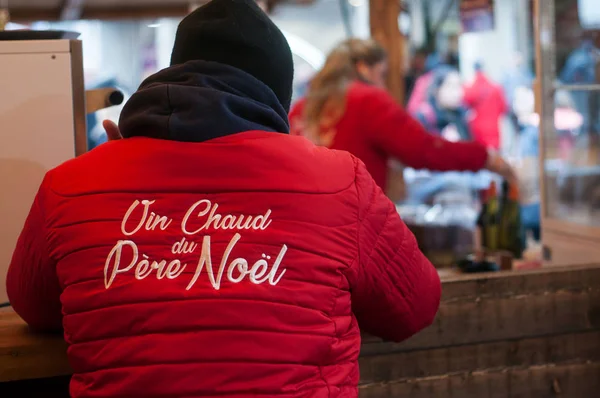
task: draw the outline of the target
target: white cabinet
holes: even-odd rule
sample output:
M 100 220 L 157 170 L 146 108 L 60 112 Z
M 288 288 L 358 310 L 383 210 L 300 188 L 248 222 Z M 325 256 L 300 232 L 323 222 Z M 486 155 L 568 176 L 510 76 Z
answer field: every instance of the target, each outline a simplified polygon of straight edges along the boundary
M 48 170 L 77 155 L 86 151 L 87 147 L 81 42 L 74 40 L 41 40 L 37 41 L 0 41 L 0 303 L 6 302 L 5 277 L 15 244 L 40 183 Z

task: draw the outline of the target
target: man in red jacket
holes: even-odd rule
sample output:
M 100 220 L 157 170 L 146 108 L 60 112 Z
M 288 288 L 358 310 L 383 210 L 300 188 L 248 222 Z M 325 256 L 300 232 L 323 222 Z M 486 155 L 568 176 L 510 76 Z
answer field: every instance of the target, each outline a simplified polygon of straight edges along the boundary
M 215 0 L 186 17 L 178 29 L 171 67 L 147 79 L 124 107 L 119 126 L 124 139 L 109 142 L 48 172 L 34 201 L 10 265 L 7 286 L 12 306 L 33 328 L 44 331 L 63 329 L 73 370 L 72 397 L 357 397 L 360 328 L 386 339 L 402 341 L 432 323 L 440 301 L 440 282 L 436 271 L 419 250 L 415 240 L 360 161 L 349 154 L 316 147 L 303 138 L 289 136 L 287 115 L 292 91 L 292 55 L 283 35 L 252 0 Z

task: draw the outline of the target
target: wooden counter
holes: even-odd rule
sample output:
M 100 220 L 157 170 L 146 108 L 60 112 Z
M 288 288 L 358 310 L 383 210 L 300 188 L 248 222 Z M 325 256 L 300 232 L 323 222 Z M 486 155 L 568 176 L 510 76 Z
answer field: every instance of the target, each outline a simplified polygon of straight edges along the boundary
M 416 336 L 401 344 L 387 343 L 371 337 L 364 337 L 361 355 L 361 398 L 401 397 L 406 398 L 434 397 L 439 398 L 547 398 L 561 396 L 567 398 L 597 398 L 600 384 L 600 267 L 572 267 L 565 269 L 543 269 L 534 271 L 448 277 L 444 282 L 442 301 L 438 315 L 433 325 Z
M 45 378 L 67 375 L 71 372 L 66 356 L 66 345 L 61 335 L 39 335 L 31 333 L 23 321 L 13 311 L 1 311 L 0 316 L 0 382 L 14 381 Z
M 568 398 L 592 398 L 600 389 L 600 271 L 600 267 L 581 267 L 576 268 L 476 275 L 458 275 L 444 270 L 442 304 L 437 318 L 432 326 L 413 338 L 401 344 L 389 343 L 364 335 L 361 357 L 361 398 L 401 397 L 410 398 L 430 397 L 477 398 L 493 397 L 512 398 L 541 398 L 561 396 Z M 60 336 L 41 336 L 31 334 L 21 320 L 12 312 L 0 313 L 0 382 L 45 378 L 68 375 L 70 370 L 66 357 L 66 346 Z

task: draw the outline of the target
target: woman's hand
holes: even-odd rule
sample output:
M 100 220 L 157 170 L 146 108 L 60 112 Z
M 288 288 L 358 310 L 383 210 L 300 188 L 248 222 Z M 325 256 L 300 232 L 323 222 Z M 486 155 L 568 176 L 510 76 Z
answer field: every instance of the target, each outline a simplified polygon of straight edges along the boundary
M 102 124 L 105 130 L 109 141 L 119 140 L 123 138 L 119 128 L 118 125 L 110 120 L 103 120 Z
M 484 168 L 499 175 L 509 182 L 509 184 L 518 184 L 518 179 L 512 167 L 500 155 L 493 151 L 488 151 L 488 157 Z

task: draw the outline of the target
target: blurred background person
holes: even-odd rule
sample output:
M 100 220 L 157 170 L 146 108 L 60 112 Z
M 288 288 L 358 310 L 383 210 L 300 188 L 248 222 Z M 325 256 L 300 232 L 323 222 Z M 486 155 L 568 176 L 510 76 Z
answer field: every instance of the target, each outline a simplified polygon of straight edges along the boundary
M 512 108 L 518 122 L 519 129 L 517 139 L 516 161 L 515 170 L 519 179 L 519 185 L 521 212 L 521 221 L 526 234 L 530 234 L 532 238 L 539 241 L 541 236 L 540 216 L 539 155 L 539 115 L 535 113 L 535 96 L 532 88 L 519 86 L 514 91 Z
M 512 129 L 516 134 L 520 129 L 518 122 L 518 117 L 514 111 L 513 105 L 515 105 L 515 98 L 517 90 L 522 89 L 532 89 L 534 77 L 529 67 L 528 67 L 524 61 L 522 54 L 517 52 L 514 55 L 510 66 L 507 70 L 502 78 L 501 83 L 506 101 L 511 107 L 509 110 L 509 115 Z
M 500 127 L 501 119 L 508 111 L 508 106 L 502 88 L 493 82 L 485 73 L 482 62 L 478 62 L 474 65 L 475 73 L 475 78 L 473 82 L 465 88 L 464 101 L 470 112 L 469 119 L 469 125 L 473 139 L 492 149 L 499 150 L 501 146 L 501 136 Z
M 422 102 L 413 116 L 418 119 L 429 133 L 441 136 L 449 140 L 454 141 L 462 140 L 467 141 L 472 140 L 472 135 L 467 122 L 467 113 L 463 105 L 464 93 L 462 80 L 458 70 L 449 66 L 442 66 L 434 70 L 426 101 Z
M 530 69 L 526 64 L 521 53 L 517 52 L 514 55 L 510 66 L 504 74 L 502 78 L 501 83 L 507 103 L 512 105 L 514 102 L 516 91 L 519 87 L 532 87 L 534 77 Z
M 418 49 L 411 58 L 409 68 L 404 79 L 405 100 L 407 105 L 410 98 L 414 88 L 417 81 L 422 75 L 426 73 L 427 50 L 423 49 Z
M 414 86 L 409 95 L 409 99 L 407 105 L 407 110 L 410 114 L 414 114 L 423 103 L 427 101 L 428 92 L 433 80 L 435 70 L 440 66 L 445 65 L 441 57 L 437 52 L 429 55 L 426 59 L 424 73 L 415 81 Z
M 555 125 L 555 130 L 557 135 L 560 158 L 567 161 L 571 156 L 576 143 L 577 138 L 581 136 L 582 131 L 584 131 L 586 120 L 584 115 L 580 113 L 574 100 L 579 93 L 574 93 L 563 90 L 557 90 L 554 97 L 555 105 L 554 121 Z
M 535 111 L 535 95 L 531 88 L 520 87 L 515 90 L 513 111 L 517 117 L 520 128 L 518 138 L 516 166 L 515 170 L 518 176 L 520 189 L 521 217 L 523 225 L 526 231 L 530 231 L 533 238 L 539 242 L 541 235 L 540 214 L 539 157 L 539 133 L 540 117 Z M 556 134 L 555 138 L 558 142 L 558 159 L 567 160 L 572 157 L 576 139 L 580 136 L 584 121 L 583 116 L 575 109 L 573 101 L 569 92 L 559 89 L 555 94 L 555 101 L 554 124 Z M 550 135 L 547 139 L 553 139 Z
M 468 110 L 464 105 L 464 86 L 462 78 L 458 70 L 452 66 L 440 65 L 432 72 L 432 80 L 428 89 L 427 99 L 421 104 L 413 115 L 429 133 L 454 142 L 459 141 L 473 141 L 473 136 L 468 121 Z M 465 198 L 474 193 L 486 188 L 494 177 L 486 173 L 461 173 L 439 172 L 416 173 L 416 171 L 407 169 L 407 177 L 408 187 L 405 203 L 434 203 L 445 194 L 459 193 Z
M 592 40 L 588 39 L 584 39 L 578 47 L 570 53 L 560 75 L 561 82 L 565 84 L 578 85 L 592 84 L 596 83 L 596 65 L 599 57 L 598 54 L 599 50 L 595 46 Z M 595 131 L 599 129 L 596 121 L 598 111 L 589 103 L 597 97 L 597 93 L 586 90 L 572 91 L 573 107 L 583 116 L 584 122 L 583 129 L 587 132 L 592 129 Z
M 383 189 L 387 189 L 388 163 L 393 158 L 410 167 L 440 171 L 476 171 L 486 168 L 513 181 L 514 177 L 512 169 L 501 157 L 493 152 L 488 152 L 484 146 L 475 142 L 452 142 L 426 132 L 424 128 L 403 109 L 385 89 L 387 73 L 387 58 L 385 50 L 373 40 L 350 39 L 337 46 L 328 57 L 324 67 L 312 80 L 306 97 L 296 103 L 289 116 L 293 134 L 302 134 L 317 144 L 350 152 L 363 161 L 378 185 Z

